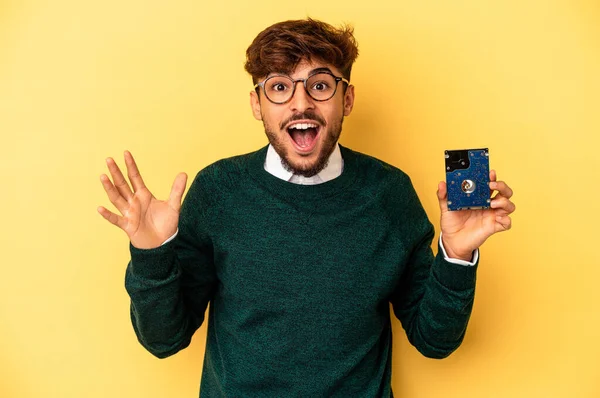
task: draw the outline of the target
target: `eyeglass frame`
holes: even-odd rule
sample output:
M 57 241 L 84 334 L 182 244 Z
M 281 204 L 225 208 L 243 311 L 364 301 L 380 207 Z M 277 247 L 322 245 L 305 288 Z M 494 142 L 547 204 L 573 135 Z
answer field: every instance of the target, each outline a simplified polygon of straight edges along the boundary
M 294 79 L 287 75 L 282 74 L 278 74 L 270 76 L 266 78 L 261 82 L 254 84 L 254 90 L 258 87 L 262 88 L 266 98 L 273 104 L 284 104 L 290 101 L 293 97 L 295 93 L 296 87 L 298 82 L 302 82 L 306 93 L 312 99 L 319 102 L 324 102 L 330 100 L 336 94 L 339 81 L 345 82 L 348 85 L 350 85 L 349 80 L 343 77 L 335 76 L 331 71 L 327 70 L 316 70 L 311 73 L 304 79 Z M 325 99 L 317 99 L 312 96 L 308 90 L 307 86 L 307 82 L 309 79 L 318 74 L 327 74 L 331 76 L 335 79 L 335 86 L 334 90 L 332 94 L 329 98 Z M 270 99 L 266 92 L 264 86 L 267 80 L 276 77 L 283 77 L 287 78 L 292 81 L 293 87 L 292 92 L 290 96 L 286 101 L 280 102 L 276 102 Z

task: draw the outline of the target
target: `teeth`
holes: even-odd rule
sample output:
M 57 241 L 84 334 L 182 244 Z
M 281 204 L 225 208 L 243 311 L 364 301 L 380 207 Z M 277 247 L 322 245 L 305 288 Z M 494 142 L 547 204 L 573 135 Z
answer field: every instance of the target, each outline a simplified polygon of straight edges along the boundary
M 316 124 L 308 123 L 296 123 L 298 124 L 294 124 L 289 127 L 291 129 L 300 129 L 305 130 L 309 128 L 317 128 L 317 126 Z

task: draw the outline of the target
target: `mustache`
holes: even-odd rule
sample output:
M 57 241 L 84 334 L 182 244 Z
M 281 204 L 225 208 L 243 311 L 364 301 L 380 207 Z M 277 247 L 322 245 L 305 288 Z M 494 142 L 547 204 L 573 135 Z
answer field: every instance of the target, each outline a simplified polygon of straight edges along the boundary
M 305 112 L 292 115 L 291 117 L 284 121 L 280 124 L 280 129 L 284 129 L 285 126 L 290 123 L 297 120 L 312 120 L 317 122 L 323 126 L 325 127 L 326 125 L 326 121 L 321 117 L 315 113 L 310 111 L 306 112 Z

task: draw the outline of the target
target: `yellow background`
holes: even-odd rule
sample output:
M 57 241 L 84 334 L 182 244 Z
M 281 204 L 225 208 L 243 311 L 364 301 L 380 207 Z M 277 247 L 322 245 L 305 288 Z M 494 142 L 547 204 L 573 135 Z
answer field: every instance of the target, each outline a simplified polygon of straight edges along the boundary
M 311 16 L 336 24 L 352 22 L 361 51 L 352 76 L 357 95 L 355 109 L 345 122 L 341 143 L 389 162 L 409 172 L 431 220 L 436 224 L 439 214 L 435 192 L 437 182 L 443 179 L 443 149 L 489 146 L 492 168 L 514 188 L 517 207 L 512 231 L 494 236 L 483 246 L 474 311 L 464 343 L 450 358 L 440 361 L 423 358 L 408 343 L 396 320 L 394 338 L 393 389 L 398 397 L 600 397 L 600 259 L 598 252 L 600 96 L 600 4 L 597 0 L 411 1 L 377 1 L 359 2 L 310 0 L 294 4 L 277 1 L 133 1 L 1 0 L 0 5 L 0 103 L 1 165 L 0 397 L 195 397 L 198 393 L 207 325 L 203 326 L 188 349 L 166 360 L 155 359 L 138 344 L 129 321 L 129 301 L 123 285 L 128 253 L 127 236 L 97 215 L 96 206 L 109 205 L 99 181 L 105 157 L 113 156 L 123 165 L 122 150 L 131 149 L 149 186 L 158 197 L 165 197 L 177 172 L 186 171 L 190 176 L 217 159 L 255 150 L 266 143 L 261 124 L 252 118 L 249 106 L 250 79 L 243 70 L 246 48 L 259 31 L 277 21 Z

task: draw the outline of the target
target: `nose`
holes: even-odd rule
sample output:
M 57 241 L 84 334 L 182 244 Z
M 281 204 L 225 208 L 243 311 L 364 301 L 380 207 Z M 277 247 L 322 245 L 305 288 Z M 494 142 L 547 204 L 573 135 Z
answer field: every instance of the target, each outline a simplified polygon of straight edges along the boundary
M 303 80 L 294 82 L 296 88 L 294 93 L 292 97 L 289 102 L 290 109 L 299 113 L 303 112 L 308 109 L 314 109 L 314 102 L 312 98 L 308 94 L 304 86 Z M 300 84 L 300 86 L 297 85 Z

